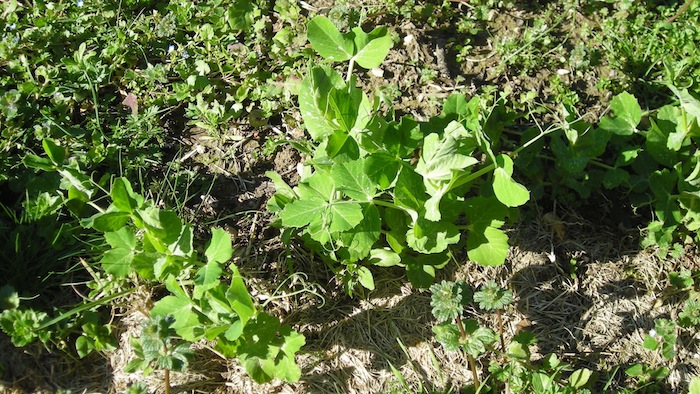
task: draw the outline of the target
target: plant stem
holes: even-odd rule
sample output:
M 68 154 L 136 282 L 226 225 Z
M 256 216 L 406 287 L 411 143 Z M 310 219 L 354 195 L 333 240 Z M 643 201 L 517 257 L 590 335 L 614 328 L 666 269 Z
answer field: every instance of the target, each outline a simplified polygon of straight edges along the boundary
M 497 312 L 497 316 L 499 331 L 500 340 L 501 344 L 502 351 L 505 353 L 506 352 L 504 340 L 503 329 L 502 317 L 501 313 L 501 309 L 497 309 L 496 312 Z
M 165 390 L 165 394 L 170 394 L 170 373 L 169 369 L 165 369 L 164 372 L 164 378 Z
M 473 377 L 475 391 L 477 391 L 481 384 L 479 378 L 478 373 L 476 369 L 476 362 L 474 358 L 471 354 L 467 353 L 469 366 Z M 457 325 L 459 329 L 461 338 L 465 340 L 467 336 L 460 316 L 458 315 L 456 319 Z

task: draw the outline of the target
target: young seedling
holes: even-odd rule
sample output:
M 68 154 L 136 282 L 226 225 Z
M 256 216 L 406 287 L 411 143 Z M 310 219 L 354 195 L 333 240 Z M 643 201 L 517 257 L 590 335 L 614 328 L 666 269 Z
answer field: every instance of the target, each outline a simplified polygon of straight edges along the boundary
M 469 365 L 473 378 L 474 391 L 478 391 L 481 384 L 476 366 L 476 358 L 485 352 L 496 340 L 496 335 L 492 330 L 479 326 L 477 321 L 469 319 L 463 321 L 462 316 L 465 304 L 471 302 L 471 291 L 464 282 L 453 282 L 444 281 L 432 285 L 430 289 L 432 293 L 431 298 L 432 313 L 439 322 L 433 328 L 436 338 L 447 350 L 455 351 L 461 348 L 466 351 Z
M 503 333 L 503 327 L 501 310 L 507 305 L 511 303 L 513 298 L 512 291 L 504 289 L 498 286 L 494 281 L 489 281 L 482 289 L 482 290 L 474 294 L 474 301 L 479 303 L 480 308 L 486 310 L 496 310 L 497 315 L 501 348 L 505 353 L 506 348 Z
M 176 319 L 172 315 L 156 316 L 149 319 L 144 324 L 140 338 L 132 338 L 131 344 L 138 358 L 129 363 L 125 369 L 128 373 L 141 370 L 147 375 L 156 368 L 164 370 L 164 378 L 165 394 L 170 394 L 170 371 L 181 372 L 188 366 L 189 360 L 193 354 L 190 348 L 190 343 L 177 339 L 173 325 Z

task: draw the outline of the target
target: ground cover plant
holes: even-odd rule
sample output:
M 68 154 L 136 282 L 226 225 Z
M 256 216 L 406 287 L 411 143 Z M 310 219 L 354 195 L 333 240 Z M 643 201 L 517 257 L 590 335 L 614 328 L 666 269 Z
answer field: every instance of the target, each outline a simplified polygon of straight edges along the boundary
M 12 1 L 0 4 L 0 238 L 0 389 L 12 392 L 281 392 L 525 392 L 548 393 L 698 392 L 698 273 L 700 96 L 697 54 L 700 8 L 697 2 L 559 1 L 545 3 L 510 1 L 295 2 L 291 1 Z

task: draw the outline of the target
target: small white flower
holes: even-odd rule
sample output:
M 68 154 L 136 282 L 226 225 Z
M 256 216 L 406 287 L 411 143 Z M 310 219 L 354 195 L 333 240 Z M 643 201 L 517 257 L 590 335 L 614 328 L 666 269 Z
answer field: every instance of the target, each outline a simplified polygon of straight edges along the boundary
M 182 56 L 183 59 L 186 59 L 190 57 L 189 53 L 187 51 L 183 51 Z
M 83 7 L 84 3 L 84 1 L 82 0 L 77 0 L 77 6 L 79 7 Z
M 175 46 L 171 44 L 171 45 L 168 46 L 168 48 L 167 52 L 170 53 L 174 51 L 175 50 Z
M 13 30 L 16 28 L 16 23 L 13 23 L 8 26 L 8 30 L 12 31 Z
M 650 329 L 652 330 L 649 330 L 649 336 L 653 338 L 656 337 L 657 333 L 658 332 L 654 329 Z

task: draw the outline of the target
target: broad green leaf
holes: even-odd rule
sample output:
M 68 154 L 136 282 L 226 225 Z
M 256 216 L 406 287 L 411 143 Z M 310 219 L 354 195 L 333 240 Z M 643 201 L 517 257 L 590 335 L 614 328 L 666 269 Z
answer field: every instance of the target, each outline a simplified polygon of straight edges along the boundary
M 338 130 L 329 136 L 326 142 L 326 152 L 329 158 L 335 159 L 333 160 L 337 162 L 342 158 L 344 160 L 357 160 L 360 155 L 360 150 L 359 146 L 353 137 L 350 136 L 347 131 Z
M 197 270 L 197 272 L 194 278 L 195 290 L 194 298 L 200 299 L 205 291 L 216 286 L 219 282 L 223 270 L 220 262 L 211 260 L 206 264 Z
M 488 266 L 498 266 L 504 263 L 509 251 L 508 236 L 502 231 L 493 227 L 487 227 L 483 228 L 477 228 L 469 232 L 467 238 L 467 251 L 469 259 L 481 265 Z
M 384 267 L 396 266 L 401 264 L 401 258 L 398 254 L 391 250 L 386 248 L 380 249 L 373 249 L 370 253 L 369 262 L 374 265 Z
M 122 212 L 131 213 L 143 203 L 143 198 L 134 192 L 130 183 L 126 178 L 121 178 L 121 177 L 114 180 L 110 193 L 114 206 Z
M 338 201 L 331 204 L 329 209 L 331 220 L 329 230 L 332 232 L 340 232 L 352 229 L 362 221 L 363 217 L 362 207 L 357 203 L 346 201 Z
M 301 84 L 299 92 L 299 108 L 303 118 L 304 124 L 312 139 L 316 141 L 321 141 L 340 127 L 332 122 L 337 116 L 329 101 L 329 97 L 334 89 L 344 89 L 345 84 L 341 76 L 334 70 L 327 67 L 313 67 Z
M 227 21 L 230 28 L 235 31 L 248 30 L 253 25 L 256 12 L 256 8 L 250 0 L 237 0 L 234 6 L 227 7 L 226 17 L 225 20 Z
M 102 267 L 107 273 L 115 276 L 116 277 L 126 277 L 131 271 L 131 264 L 135 255 L 134 249 L 118 248 L 108 250 L 104 253 L 100 263 Z
M 100 262 L 104 271 L 117 277 L 126 277 L 131 271 L 131 262 L 134 260 L 136 244 L 136 238 L 131 230 L 127 227 L 120 228 L 120 230 L 103 234 L 105 239 L 112 248 L 104 253 Z
M 359 281 L 362 286 L 369 290 L 374 290 L 374 283 L 373 276 L 371 272 L 367 267 L 363 266 L 357 266 L 356 271 L 357 276 Z
M 497 168 L 494 171 L 493 189 L 496 196 L 503 204 L 509 207 L 516 207 L 524 204 L 529 200 L 530 196 L 529 191 L 522 185 L 513 180 L 511 176 L 513 171 L 513 161 L 508 155 L 499 155 L 496 159 Z
M 508 213 L 508 208 L 502 204 L 499 200 L 494 197 L 484 197 L 480 196 L 467 199 L 465 206 L 465 212 L 468 221 L 468 225 L 475 229 L 489 226 L 494 227 L 499 227 L 503 225 L 503 222 Z
M 407 208 L 416 212 L 422 210 L 427 197 L 423 180 L 420 175 L 415 172 L 410 166 L 403 166 L 399 173 L 394 191 L 394 200 L 395 204 L 401 207 Z
M 280 212 L 279 216 L 282 221 L 282 224 L 286 227 L 303 227 L 308 225 L 322 216 L 327 207 L 327 202 L 320 198 L 313 198 L 309 199 L 302 199 L 294 201 L 286 205 L 284 209 Z
M 630 177 L 628 172 L 620 168 L 614 168 L 606 172 L 603 178 L 603 185 L 605 188 L 610 190 L 624 184 L 628 181 Z
M 275 188 L 275 194 L 272 199 L 270 199 L 267 206 L 269 211 L 274 213 L 282 209 L 288 203 L 296 199 L 297 196 L 293 189 L 286 183 L 278 173 L 272 171 L 268 171 L 264 174 L 273 181 Z
M 419 264 L 407 264 L 406 267 L 407 276 L 412 285 L 418 288 L 425 289 L 429 287 L 433 284 L 435 276 L 435 267 L 431 265 Z
M 79 336 L 76 340 L 75 347 L 76 345 L 76 350 L 80 358 L 84 358 L 89 354 L 95 349 L 93 342 L 88 338 L 84 336 Z
M 456 226 L 449 222 L 434 222 L 419 218 L 412 228 L 407 231 L 406 238 L 408 246 L 414 250 L 419 252 L 428 254 L 439 253 L 447 249 L 449 245 L 459 242 L 460 234 Z
M 401 166 L 401 162 L 386 152 L 379 151 L 364 158 L 364 172 L 374 185 L 375 185 L 381 190 L 388 189 L 395 181 Z
M 167 296 L 155 303 L 151 311 L 151 316 L 163 316 L 171 314 L 175 317 L 175 322 L 172 326 L 178 334 L 186 341 L 194 342 L 200 339 L 203 334 L 203 325 L 191 301 L 186 298 L 171 296 Z
M 581 388 L 587 385 L 592 375 L 592 371 L 586 368 L 582 368 L 577 370 L 572 373 L 568 380 L 571 387 L 576 388 Z
M 388 54 L 392 46 L 391 36 L 385 27 L 380 27 L 376 28 L 369 34 L 364 33 L 360 27 L 356 27 L 351 30 L 355 35 L 354 39 L 355 49 L 354 59 L 357 64 L 366 69 L 371 69 L 379 66 Z
M 341 34 L 332 22 L 327 18 L 323 16 L 317 16 L 308 23 L 307 32 L 307 37 L 315 51 L 328 60 L 339 62 L 348 60 L 354 55 L 354 45 L 352 40 Z
M 36 169 L 40 169 L 46 171 L 51 171 L 55 169 L 55 165 L 50 159 L 42 157 L 32 154 L 25 154 L 22 160 L 24 165 L 30 168 Z
M 118 230 L 124 228 L 130 219 L 129 213 L 123 212 L 106 212 L 96 214 L 92 217 L 81 221 L 81 225 L 85 227 L 90 227 L 101 232 L 113 232 Z
M 692 377 L 692 378 L 689 385 L 689 394 L 700 394 L 700 377 L 695 376 L 697 377 Z
M 43 148 L 49 158 L 53 163 L 57 165 L 61 165 L 65 159 L 66 155 L 66 149 L 58 145 L 51 139 L 46 138 L 42 140 Z
M 423 176 L 426 181 L 450 181 L 453 176 L 453 171 L 463 171 L 479 162 L 476 158 L 461 154 L 458 150 L 458 143 L 455 139 L 449 138 L 441 138 L 438 134 L 434 133 L 427 136 L 424 141 L 423 151 L 420 159 L 416 166 L 415 171 Z
M 659 163 L 666 166 L 671 167 L 678 162 L 677 154 L 674 150 L 670 149 L 667 143 L 669 135 L 673 132 L 674 129 L 668 130 L 667 127 L 673 127 L 673 123 L 667 122 L 663 120 L 658 120 L 650 119 L 651 125 L 650 130 L 645 135 L 646 139 L 645 146 L 650 155 Z
M 376 185 L 365 172 L 365 160 L 356 160 L 351 162 L 335 163 L 331 169 L 331 174 L 336 189 L 343 192 L 349 197 L 356 200 L 369 202 L 375 197 L 377 190 Z
M 234 310 L 241 320 L 244 326 L 248 321 L 250 319 L 256 315 L 256 308 L 241 276 L 237 268 L 232 265 L 233 274 L 231 283 L 226 293 L 226 297 L 232 309 Z
M 362 220 L 355 226 L 341 235 L 342 244 L 349 250 L 349 257 L 351 261 L 357 261 L 366 258 L 376 243 L 379 239 L 381 231 L 381 219 L 377 207 L 371 204 L 361 204 L 362 208 Z
M 205 254 L 208 262 L 214 262 L 223 263 L 231 259 L 233 252 L 231 241 L 231 237 L 229 233 L 223 229 L 219 228 L 215 228 L 211 230 L 212 232 L 212 236 L 206 249 Z
M 168 249 L 171 253 L 173 255 L 187 258 L 191 256 L 193 251 L 193 230 L 191 224 L 186 224 L 180 227 L 181 231 L 178 237 L 168 245 Z M 179 219 L 177 223 L 179 225 Z
M 626 369 L 625 372 L 628 376 L 632 377 L 636 377 L 641 376 L 644 374 L 644 367 L 642 364 L 636 363 L 638 364 L 634 364 Z
M 670 84 L 668 84 L 669 89 L 678 97 L 682 108 L 689 114 L 693 115 L 696 119 L 700 119 L 700 101 L 696 98 L 689 92 L 687 88 L 681 90 Z
M 623 92 L 612 99 L 610 106 L 614 117 L 608 116 L 601 119 L 598 126 L 617 135 L 628 136 L 633 135 L 637 130 L 637 126 L 641 120 L 642 112 L 637 100 L 634 96 L 626 92 Z
M 124 227 L 114 232 L 108 232 L 104 234 L 104 238 L 112 248 L 120 248 L 127 249 L 131 250 L 135 248 L 136 244 L 136 239 L 134 233 L 128 227 Z
M 450 187 L 449 183 L 442 183 L 439 188 L 435 188 L 431 192 L 431 197 L 426 201 L 424 206 L 425 210 L 425 219 L 436 222 L 442 220 L 442 213 L 440 207 L 440 203 L 444 195 L 448 192 Z

